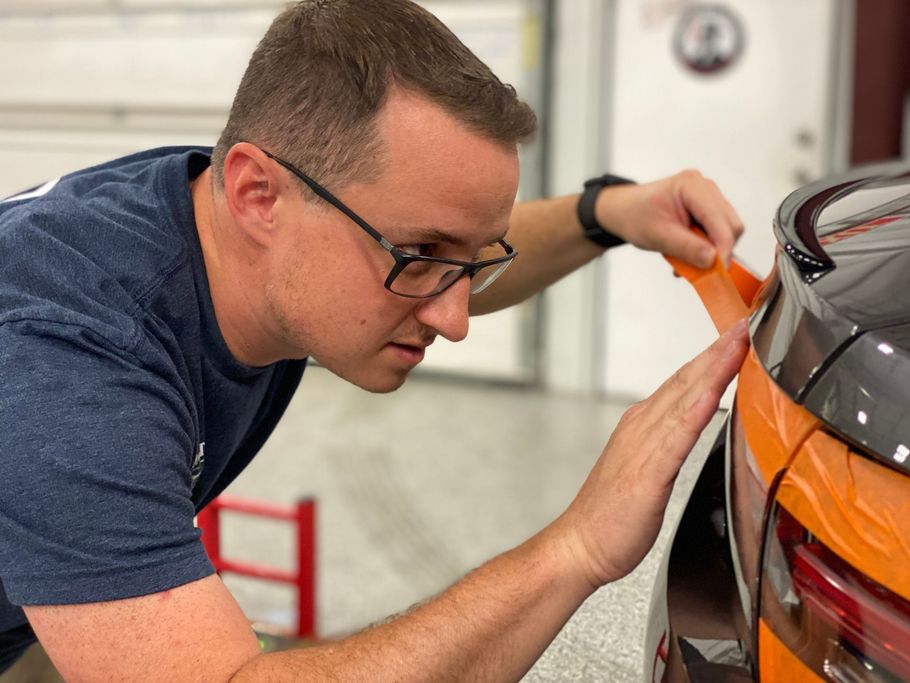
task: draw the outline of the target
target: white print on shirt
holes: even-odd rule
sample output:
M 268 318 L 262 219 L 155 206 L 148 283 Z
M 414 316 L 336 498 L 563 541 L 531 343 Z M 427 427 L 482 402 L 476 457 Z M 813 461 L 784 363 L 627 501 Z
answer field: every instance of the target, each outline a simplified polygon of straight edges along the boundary
M 59 177 L 47 182 L 34 190 L 0 200 L 0 203 L 4 203 L 40 197 L 46 194 L 52 189 L 53 189 L 60 180 Z
M 200 442 L 197 452 L 193 459 L 191 470 L 191 478 L 192 488 L 194 490 L 200 478 L 204 468 L 205 456 L 204 452 L 205 442 Z

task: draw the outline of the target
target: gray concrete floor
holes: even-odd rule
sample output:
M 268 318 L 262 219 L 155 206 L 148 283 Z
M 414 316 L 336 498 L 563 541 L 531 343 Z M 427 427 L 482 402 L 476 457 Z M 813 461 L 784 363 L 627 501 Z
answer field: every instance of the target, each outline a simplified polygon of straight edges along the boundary
M 318 498 L 318 627 L 321 636 L 332 636 L 354 631 L 431 596 L 489 558 L 523 541 L 558 515 L 574 496 L 626 406 L 618 403 L 556 396 L 534 389 L 484 385 L 417 376 L 392 395 L 371 395 L 343 382 L 321 368 L 310 368 L 284 419 L 262 453 L 230 489 L 231 494 L 286 504 L 306 495 Z M 642 642 L 654 575 L 669 532 L 679 515 L 681 490 L 688 490 L 720 422 L 716 419 L 693 452 L 675 491 L 663 532 L 654 550 L 630 577 L 601 589 L 577 612 L 525 680 L 638 682 L 642 675 Z M 227 515 L 224 524 L 224 555 L 291 568 L 292 538 L 289 527 Z M 283 625 L 292 623 L 292 590 L 228 575 L 225 580 L 251 619 Z

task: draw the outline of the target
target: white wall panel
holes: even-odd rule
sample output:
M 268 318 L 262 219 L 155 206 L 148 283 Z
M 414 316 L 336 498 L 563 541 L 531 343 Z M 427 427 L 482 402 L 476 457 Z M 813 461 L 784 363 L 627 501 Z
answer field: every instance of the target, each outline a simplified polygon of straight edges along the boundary
M 602 0 L 576 0 L 558 3 L 554 41 L 554 78 L 552 98 L 550 192 L 559 195 L 579 192 L 585 179 L 603 172 L 603 151 L 600 144 L 606 124 L 602 103 L 606 72 L 607 3 Z M 595 305 L 597 293 L 596 263 L 570 275 L 549 288 L 544 294 L 543 372 L 545 385 L 552 390 L 569 393 L 591 393 L 597 384 L 596 362 L 602 355 Z
M 0 79 L 4 83 L 3 102 L 50 106 L 97 107 L 108 106 L 168 109 L 227 108 L 253 48 L 273 15 L 266 11 L 218 12 L 183 11 L 179 12 L 27 16 L 6 18 L 0 22 Z

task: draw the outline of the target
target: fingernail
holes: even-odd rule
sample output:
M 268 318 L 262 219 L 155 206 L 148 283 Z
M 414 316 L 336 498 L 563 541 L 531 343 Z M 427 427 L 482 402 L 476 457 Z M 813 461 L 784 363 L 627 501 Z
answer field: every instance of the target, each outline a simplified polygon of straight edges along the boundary
M 706 269 L 713 265 L 715 257 L 715 250 L 709 247 L 708 248 L 704 248 L 699 251 L 698 258 L 699 264 L 701 268 Z
M 741 318 L 728 330 L 728 334 L 735 336 L 741 336 L 745 331 L 747 327 L 748 322 L 748 318 Z
M 746 319 L 741 319 L 725 333 L 726 341 L 723 356 L 725 358 L 738 354 L 740 351 L 740 343 L 743 339 L 744 335 L 746 331 L 747 323 Z

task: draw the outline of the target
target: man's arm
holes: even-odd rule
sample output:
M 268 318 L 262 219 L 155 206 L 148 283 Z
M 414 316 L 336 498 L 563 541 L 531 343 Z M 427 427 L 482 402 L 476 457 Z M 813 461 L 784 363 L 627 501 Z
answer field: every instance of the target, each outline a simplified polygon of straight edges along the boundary
M 600 191 L 595 204 L 595 217 L 601 226 L 639 248 L 661 252 L 702 267 L 710 267 L 716 252 L 727 261 L 736 241 L 743 232 L 742 224 L 735 211 L 713 182 L 695 171 L 684 171 L 673 176 L 647 184 L 610 186 Z M 519 303 L 602 254 L 604 249 L 583 236 L 576 212 L 578 194 L 551 199 L 537 200 L 517 204 L 512 213 L 507 238 L 520 254 L 509 269 L 494 285 L 471 300 L 471 314 L 488 313 Z M 689 231 L 693 218 L 704 228 L 708 239 L 699 238 Z
M 626 575 L 640 562 L 655 540 L 675 478 L 688 453 L 716 409 L 721 394 L 740 366 L 747 344 L 744 324 L 739 325 L 667 381 L 654 395 L 626 412 L 575 500 L 557 520 L 521 546 L 490 561 L 438 597 L 397 618 L 348 638 L 306 649 L 261 655 L 248 624 L 218 577 L 209 577 L 169 591 L 131 599 L 84 605 L 25 607 L 26 615 L 57 668 L 68 681 L 194 681 L 409 680 L 516 680 L 526 672 L 577 607 L 598 587 Z

